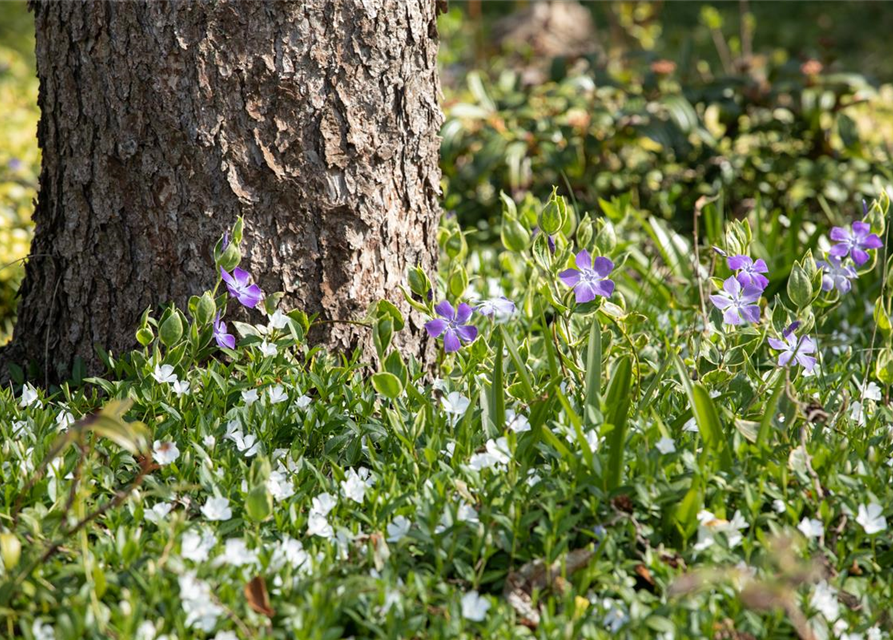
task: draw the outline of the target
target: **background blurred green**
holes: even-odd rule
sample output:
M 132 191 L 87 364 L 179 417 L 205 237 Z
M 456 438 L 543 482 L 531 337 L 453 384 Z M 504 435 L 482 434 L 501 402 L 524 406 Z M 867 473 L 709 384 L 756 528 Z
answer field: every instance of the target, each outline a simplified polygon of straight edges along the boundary
M 445 113 L 442 161 L 446 210 L 457 214 L 471 242 L 488 243 L 499 234 L 500 190 L 518 199 L 545 199 L 555 183 L 581 213 L 599 214 L 603 201 L 622 196 L 643 211 L 666 219 L 678 229 L 689 230 L 696 199 L 714 195 L 726 215 L 741 216 L 752 211 L 784 221 L 839 218 L 857 214 L 861 198 L 874 196 L 886 184 L 893 131 L 893 48 L 889 45 L 893 13 L 884 2 L 722 2 L 597 2 L 453 1 L 439 21 Z M 35 136 L 37 117 L 32 22 L 24 2 L 0 2 L 0 265 L 0 344 L 11 328 L 14 300 L 31 232 L 30 216 L 39 167 Z

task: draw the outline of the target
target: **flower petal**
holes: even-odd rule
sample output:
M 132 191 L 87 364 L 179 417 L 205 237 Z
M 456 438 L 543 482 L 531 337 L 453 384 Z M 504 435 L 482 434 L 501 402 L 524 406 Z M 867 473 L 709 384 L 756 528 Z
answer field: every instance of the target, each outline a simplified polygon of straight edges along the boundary
M 861 249 L 853 247 L 851 255 L 853 262 L 858 266 L 864 265 L 868 261 L 870 257 L 867 252 L 866 252 Z
M 615 284 L 612 280 L 607 279 L 600 281 L 593 284 L 593 288 L 596 294 L 607 298 L 611 297 L 615 287 Z
M 592 270 L 592 259 L 590 253 L 584 249 L 576 254 L 575 261 L 576 266 L 580 270 Z
M 594 259 L 593 269 L 599 277 L 604 278 L 608 276 L 614 268 L 614 264 L 610 259 L 600 256 Z
M 438 338 L 448 326 L 448 324 L 446 320 L 438 318 L 439 319 L 434 319 L 425 323 L 424 327 L 431 338 Z
M 574 288 L 576 302 L 579 304 L 590 302 L 595 299 L 596 293 L 591 283 L 585 282 L 579 282 Z
M 559 279 L 561 279 L 564 284 L 570 287 L 574 287 L 579 282 L 580 278 L 580 272 L 575 269 L 568 269 L 559 273 Z
M 463 325 L 456 328 L 456 331 L 461 341 L 466 342 L 473 342 L 476 338 L 478 334 L 478 328 L 472 325 Z
M 236 267 L 233 272 L 233 278 L 238 285 L 242 287 L 246 286 L 250 283 L 251 279 L 250 274 L 246 271 L 240 268 Z
M 441 316 L 449 320 L 455 320 L 456 316 L 456 312 L 453 307 L 448 300 L 443 300 L 435 306 L 435 311 Z
M 732 307 L 725 310 L 723 315 L 723 319 L 726 324 L 735 325 L 739 325 L 743 323 L 740 317 L 736 308 Z
M 850 231 L 841 227 L 833 227 L 830 233 L 831 240 L 838 242 L 846 242 L 850 237 Z
M 456 322 L 460 324 L 466 323 L 471 316 L 473 311 L 469 305 L 465 303 L 458 304 L 458 307 L 456 313 Z
M 753 263 L 752 259 L 748 256 L 744 255 L 735 255 L 727 258 L 727 265 L 730 270 L 739 270 L 747 266 L 749 266 Z
M 870 234 L 861 243 L 864 248 L 871 249 L 877 249 L 882 247 L 883 243 L 879 237 L 875 234 Z
M 774 349 L 783 351 L 783 350 L 787 349 L 786 343 L 776 338 L 770 337 L 766 339 L 770 346 Z
M 846 256 L 849 252 L 849 247 L 844 244 L 839 244 L 832 246 L 829 252 L 829 255 L 838 258 L 842 258 Z
M 735 297 L 738 295 L 742 288 L 740 282 L 734 277 L 728 277 L 723 283 L 723 289 L 732 296 Z
M 729 297 L 721 295 L 710 295 L 709 297 L 711 301 L 718 309 L 723 310 L 727 309 L 732 303 L 731 299 Z
M 759 306 L 755 305 L 749 305 L 741 308 L 741 314 L 745 320 L 755 323 L 759 323 L 760 319 L 760 314 L 761 310 Z
M 443 333 L 444 347 L 445 352 L 450 353 L 457 351 L 462 347 L 458 336 L 455 330 L 451 326 Z

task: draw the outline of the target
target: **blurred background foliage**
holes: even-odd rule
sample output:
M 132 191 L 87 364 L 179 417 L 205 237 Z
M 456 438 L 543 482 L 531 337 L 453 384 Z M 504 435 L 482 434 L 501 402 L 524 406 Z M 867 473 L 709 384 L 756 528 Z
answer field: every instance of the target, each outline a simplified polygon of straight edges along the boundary
M 474 244 L 498 240 L 501 218 L 500 191 L 533 202 L 546 199 L 556 183 L 581 215 L 603 215 L 602 203 L 621 197 L 639 210 L 664 219 L 678 230 L 691 231 L 695 201 L 703 195 L 720 197 L 715 206 L 725 216 L 755 215 L 777 230 L 796 221 L 823 223 L 857 214 L 861 197 L 872 197 L 886 184 L 893 134 L 893 48 L 890 43 L 893 15 L 882 2 L 721 2 L 562 2 L 454 0 L 439 20 L 444 108 L 442 159 L 445 210 L 456 216 Z M 0 344 L 10 332 L 17 288 L 32 229 L 30 217 L 40 162 L 35 136 L 37 118 L 32 21 L 24 2 L 0 2 L 0 267 Z

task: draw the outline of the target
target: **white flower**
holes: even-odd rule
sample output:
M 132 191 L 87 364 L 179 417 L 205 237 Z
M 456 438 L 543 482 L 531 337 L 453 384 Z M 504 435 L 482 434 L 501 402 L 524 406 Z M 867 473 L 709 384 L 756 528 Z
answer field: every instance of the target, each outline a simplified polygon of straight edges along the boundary
M 202 440 L 203 444 L 206 448 L 211 448 L 216 444 L 216 440 L 215 436 L 209 434 L 205 436 Z
M 387 532 L 388 536 L 387 541 L 391 543 L 396 543 L 403 539 L 408 533 L 411 527 L 412 523 L 409 519 L 401 515 L 397 515 L 387 526 Z
M 675 442 L 673 438 L 666 437 L 662 437 L 655 445 L 658 450 L 661 454 L 667 454 L 672 453 L 676 451 Z
M 447 384 L 444 380 L 440 378 L 436 378 L 432 384 L 433 389 L 439 390 L 446 395 L 449 391 Z
M 445 454 L 447 457 L 452 458 L 455 452 L 456 443 L 453 441 L 448 441 L 445 445 L 443 450 L 440 451 L 443 456 Z
M 490 439 L 486 444 L 486 452 L 472 455 L 469 463 L 472 469 L 479 471 L 488 468 L 501 468 L 509 462 L 511 458 L 506 437 L 501 437 L 496 440 Z
M 530 487 L 534 486 L 540 482 L 541 478 L 534 469 L 528 469 L 528 476 L 526 482 Z
M 288 399 L 287 393 L 285 391 L 282 385 L 276 385 L 271 387 L 267 389 L 268 399 L 270 404 L 277 404 L 282 402 Z
M 304 409 L 309 406 L 312 401 L 310 397 L 305 394 L 297 398 L 294 402 L 294 406 L 299 409 Z
M 871 535 L 878 532 L 883 531 L 887 528 L 887 524 L 886 519 L 883 515 L 883 509 L 878 503 L 871 503 L 868 505 L 860 505 L 858 508 L 858 514 L 856 520 L 863 528 L 866 534 Z
M 513 409 L 507 409 L 505 413 L 506 421 L 509 429 L 516 433 L 522 433 L 532 430 L 528 418 L 521 414 L 517 414 Z
M 308 518 L 308 526 L 307 533 L 311 536 L 318 536 L 327 539 L 331 539 L 334 535 L 334 531 L 331 525 L 327 520 L 326 516 L 317 512 L 311 511 Z
M 231 538 L 226 540 L 223 554 L 217 557 L 214 561 L 214 566 L 225 564 L 237 567 L 257 563 L 257 556 L 256 552 L 249 550 L 245 541 L 240 538 Z
M 54 628 L 38 619 L 35 619 L 32 625 L 31 632 L 34 640 L 55 640 Z
M 13 422 L 11 435 L 15 438 L 20 438 L 26 436 L 30 436 L 33 432 L 31 425 L 27 420 L 20 420 Z
M 226 521 L 232 518 L 232 511 L 229 505 L 229 500 L 224 497 L 214 497 L 208 499 L 200 510 L 207 520 L 216 521 Z
M 225 434 L 225 438 L 232 440 L 236 445 L 237 449 L 247 457 L 252 457 L 258 453 L 260 444 L 257 437 L 253 434 L 244 435 L 241 431 L 234 427 L 238 424 L 234 421 L 228 424 L 228 432 Z M 233 430 L 229 430 L 231 427 Z
M 257 346 L 262 354 L 266 357 L 273 357 L 276 355 L 277 351 L 275 344 L 271 344 L 265 340 Z
M 686 432 L 698 433 L 698 427 L 696 421 L 694 417 L 691 417 L 683 426 L 683 431 Z
M 881 401 L 881 391 L 878 385 L 873 381 L 872 381 L 862 386 L 862 396 L 864 399 L 873 400 L 877 402 Z
M 238 636 L 235 632 L 226 630 L 218 632 L 215 636 L 213 640 L 239 640 Z
M 629 617 L 623 607 L 617 602 L 609 598 L 605 598 L 602 602 L 602 606 L 605 610 L 605 615 L 603 621 L 609 633 L 616 634 L 629 621 Z
M 178 397 L 191 392 L 190 382 L 186 381 L 175 380 L 171 385 L 173 391 Z
M 328 493 L 322 493 L 312 499 L 311 506 L 311 513 L 316 513 L 322 516 L 327 516 L 337 505 L 337 499 Z
M 463 618 L 476 622 L 480 622 L 484 620 L 491 604 L 487 598 L 481 595 L 476 591 L 470 591 L 463 596 L 461 602 L 461 609 Z
M 75 419 L 72 413 L 66 410 L 62 410 L 58 415 L 56 421 L 56 426 L 60 431 L 64 431 L 74 424 Z
M 23 386 L 20 401 L 20 406 L 24 408 L 28 407 L 35 403 L 39 404 L 38 393 L 36 389 L 29 383 L 27 383 Z
M 268 325 L 270 329 L 282 329 L 286 327 L 288 322 L 288 317 L 284 314 L 278 309 L 269 317 L 269 321 Z
M 451 392 L 440 400 L 445 412 L 451 416 L 450 420 L 453 424 L 464 414 L 470 405 L 470 400 L 463 395 L 457 392 Z
M 701 551 L 711 546 L 715 541 L 716 533 L 724 533 L 729 547 L 734 548 L 742 542 L 743 538 L 739 531 L 749 526 L 740 512 L 736 511 L 731 522 L 716 517 L 713 513 L 706 510 L 703 510 L 696 515 L 699 522 L 698 535 L 698 541 L 694 546 L 695 551 Z
M 251 388 L 253 389 L 243 390 L 241 393 L 242 399 L 246 406 L 249 406 L 258 400 L 259 396 L 259 391 L 255 388 Z
M 162 466 L 165 466 L 174 462 L 178 457 L 180 453 L 175 442 L 167 441 L 163 441 L 156 440 L 153 444 L 153 458 L 156 463 Z
M 276 567 L 274 570 L 279 570 L 287 563 L 295 569 L 309 569 L 310 563 L 310 556 L 304 549 L 300 541 L 295 540 L 286 535 L 281 542 L 275 548 L 271 558 L 271 566 Z
M 275 470 L 270 473 L 270 476 L 267 482 L 267 487 L 274 499 L 278 502 L 286 499 L 292 496 L 296 492 L 291 481 L 283 471 Z
M 589 430 L 585 435 L 586 440 L 588 445 L 591 452 L 594 452 L 598 450 L 601 440 L 602 440 L 596 430 Z
M 148 620 L 144 620 L 138 627 L 135 634 L 135 640 L 155 640 L 156 636 L 156 631 L 155 624 Z
M 163 365 L 156 365 L 155 369 L 152 375 L 155 380 L 159 383 L 171 383 L 176 382 L 178 378 L 174 371 L 174 366 L 167 364 Z
M 171 511 L 173 507 L 172 503 L 160 502 L 155 504 L 152 508 L 145 512 L 145 518 L 150 521 L 157 524 L 164 520 Z
M 206 530 L 202 530 L 201 532 L 189 531 L 183 534 L 181 541 L 181 557 L 188 560 L 198 563 L 204 562 L 208 559 L 210 552 L 216 544 L 216 538 L 212 533 Z
M 210 587 L 207 583 L 197 579 L 194 572 L 187 572 L 178 578 L 182 603 L 186 618 L 185 622 L 186 626 L 198 628 L 206 633 L 210 633 L 216 625 L 219 617 L 225 612 L 214 600 Z
M 819 520 L 804 517 L 799 524 L 797 528 L 805 536 L 810 539 L 819 538 L 823 535 L 824 531 L 823 523 Z
M 345 480 L 341 482 L 342 494 L 347 498 L 361 504 L 363 503 L 367 484 L 361 476 L 354 469 L 348 469 Z
M 776 513 L 784 513 L 786 510 L 786 505 L 783 500 L 779 499 L 774 499 L 772 505 L 773 503 L 773 508 Z
M 824 616 L 827 621 L 832 622 L 836 620 L 840 614 L 839 603 L 836 590 L 829 586 L 827 582 L 823 580 L 817 584 L 813 593 L 810 599 L 810 606 L 818 611 Z
M 866 412 L 864 411 L 862 403 L 860 401 L 856 401 L 851 404 L 849 411 L 850 418 L 856 422 L 860 426 L 864 425 L 866 421 Z
M 477 512 L 472 506 L 462 502 L 459 506 L 457 514 L 457 520 L 462 522 L 473 523 L 478 523 L 479 520 Z

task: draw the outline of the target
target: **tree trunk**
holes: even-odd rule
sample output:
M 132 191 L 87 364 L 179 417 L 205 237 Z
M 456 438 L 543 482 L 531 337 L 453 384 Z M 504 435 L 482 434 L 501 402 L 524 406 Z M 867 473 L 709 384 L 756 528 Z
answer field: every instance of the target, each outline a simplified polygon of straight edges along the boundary
M 27 266 L 14 338 L 6 358 L 35 363 L 51 377 L 66 375 L 75 355 L 94 363 L 94 343 L 119 354 L 135 346 L 134 331 L 142 310 L 172 300 L 181 305 L 216 279 L 210 248 L 241 214 L 246 222 L 243 265 L 266 291 L 285 291 L 283 306 L 300 308 L 328 319 L 357 319 L 377 297 L 403 304 L 398 288 L 410 265 L 435 268 L 439 183 L 437 44 L 434 0 L 306 0 L 280 3 L 220 0 L 200 2 L 34 2 L 41 117 L 38 134 L 43 160 L 31 262 Z M 320 339 L 334 349 L 348 349 L 371 338 L 353 325 L 329 324 Z M 432 350 L 416 317 L 402 338 L 404 349 L 424 358 Z

